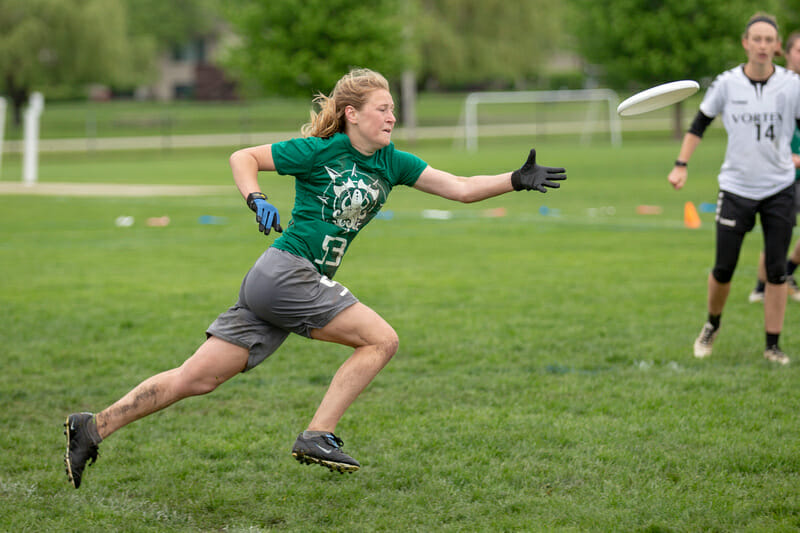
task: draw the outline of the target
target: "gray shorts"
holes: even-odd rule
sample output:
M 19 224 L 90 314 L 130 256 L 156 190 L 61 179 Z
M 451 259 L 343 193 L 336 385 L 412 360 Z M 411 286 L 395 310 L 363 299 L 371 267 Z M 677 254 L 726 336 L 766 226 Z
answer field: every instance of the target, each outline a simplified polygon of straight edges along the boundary
M 245 372 L 261 363 L 281 345 L 291 332 L 310 338 L 311 330 L 325 327 L 336 315 L 359 300 L 344 286 L 320 274 L 308 260 L 270 246 L 256 262 L 244 278 L 236 304 L 220 315 L 207 329 L 207 334 L 248 349 L 250 353 Z

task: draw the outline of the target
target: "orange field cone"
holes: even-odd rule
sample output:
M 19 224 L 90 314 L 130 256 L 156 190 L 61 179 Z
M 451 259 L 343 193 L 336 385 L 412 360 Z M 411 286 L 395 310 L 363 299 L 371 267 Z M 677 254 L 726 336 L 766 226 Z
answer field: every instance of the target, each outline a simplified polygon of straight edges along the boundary
M 701 227 L 701 221 L 698 213 L 693 203 L 691 202 L 686 202 L 684 208 L 684 223 L 687 228 L 695 229 Z

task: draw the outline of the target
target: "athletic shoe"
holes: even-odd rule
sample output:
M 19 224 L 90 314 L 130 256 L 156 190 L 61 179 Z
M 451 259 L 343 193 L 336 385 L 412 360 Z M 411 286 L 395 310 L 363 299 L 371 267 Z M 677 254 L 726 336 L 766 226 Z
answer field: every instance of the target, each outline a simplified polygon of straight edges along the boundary
M 753 289 L 753 291 L 749 294 L 748 301 L 751 303 L 759 303 L 764 301 L 764 290 Z
M 782 365 L 787 365 L 790 361 L 789 357 L 777 346 L 773 346 L 766 349 L 764 353 L 764 358 L 771 362 L 778 363 Z
M 298 437 L 292 449 L 292 455 L 300 462 L 306 464 L 318 464 L 327 467 L 330 471 L 346 472 L 350 473 L 360 469 L 360 464 L 342 451 L 343 441 L 331 433 L 305 438 L 302 432 Z
M 67 447 L 64 460 L 68 479 L 76 489 L 80 486 L 83 472 L 88 460 L 92 459 L 90 465 L 97 461 L 98 453 L 98 446 L 93 441 L 89 434 L 87 425 L 93 417 L 93 413 L 78 413 L 69 415 L 66 420 L 64 433 L 67 439 Z
M 797 283 L 794 276 L 789 276 L 787 280 L 787 289 L 789 297 L 790 298 L 795 301 L 800 301 L 800 287 L 798 287 Z
M 712 345 L 719 331 L 719 328 L 715 329 L 711 323 L 706 322 L 694 343 L 694 356 L 698 358 L 702 358 L 710 356 L 712 353 Z

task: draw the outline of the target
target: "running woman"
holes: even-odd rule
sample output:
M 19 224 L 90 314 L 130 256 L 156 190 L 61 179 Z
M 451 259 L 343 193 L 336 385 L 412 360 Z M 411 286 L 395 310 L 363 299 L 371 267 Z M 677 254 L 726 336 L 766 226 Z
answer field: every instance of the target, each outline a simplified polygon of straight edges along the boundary
M 779 348 L 779 339 L 783 326 L 787 293 L 786 256 L 794 225 L 794 185 L 795 173 L 790 144 L 800 116 L 800 76 L 772 62 L 781 47 L 778 26 L 774 16 L 758 13 L 748 20 L 741 42 L 747 56 L 747 62 L 717 76 L 704 96 L 698 113 L 684 139 L 668 180 L 675 189 L 681 189 L 686 183 L 688 162 L 701 140 L 704 132 L 714 117 L 721 115 L 728 137 L 726 153 L 718 178 L 719 186 L 716 219 L 716 256 L 713 269 L 708 278 L 708 318 L 694 344 L 694 356 L 700 358 L 711 356 L 713 343 L 719 332 L 721 317 L 727 298 L 745 234 L 754 228 L 757 213 L 763 230 L 766 273 L 766 284 L 764 306 L 766 346 L 763 355 L 769 361 L 788 365 L 789 357 Z
M 566 177 L 565 169 L 539 166 L 533 149 L 520 169 L 498 175 L 458 176 L 433 168 L 414 155 L 396 149 L 390 139 L 396 122 L 392 95 L 385 77 L 369 69 L 356 69 L 339 80 L 330 96 L 318 95 L 314 101 L 321 109 L 303 129 L 304 137 L 240 150 L 230 157 L 233 178 L 248 207 L 255 212 L 259 230 L 267 234 L 272 230 L 284 233 L 258 259 L 243 280 L 237 302 L 206 329 L 207 340 L 182 365 L 145 380 L 112 405 L 97 413 L 71 413 L 66 420 L 67 449 L 65 459 L 68 480 L 78 489 L 86 466 L 96 461 L 100 442 L 122 427 L 188 397 L 211 392 L 228 379 L 261 363 L 292 333 L 353 348 L 353 354 L 339 367 L 306 430 L 298 434 L 291 453 L 301 463 L 323 465 L 332 471 L 354 472 L 361 464 L 343 451 L 342 442 L 334 433 L 344 412 L 398 350 L 398 335 L 388 323 L 333 278 L 352 240 L 383 206 L 392 187 L 403 185 L 459 202 L 475 202 L 512 191 L 557 189 Z M 283 232 L 278 211 L 261 190 L 256 176 L 262 170 L 295 177 L 296 196 L 291 221 Z

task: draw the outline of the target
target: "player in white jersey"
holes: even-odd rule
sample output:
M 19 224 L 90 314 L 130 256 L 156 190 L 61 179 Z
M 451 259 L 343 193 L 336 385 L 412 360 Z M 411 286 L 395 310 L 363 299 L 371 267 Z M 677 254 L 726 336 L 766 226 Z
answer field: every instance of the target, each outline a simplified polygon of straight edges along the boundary
M 711 355 L 713 342 L 719 331 L 721 317 L 728 295 L 744 237 L 754 227 L 757 213 L 763 230 L 767 279 L 764 304 L 766 340 L 765 359 L 785 365 L 790 360 L 781 350 L 778 343 L 784 320 L 786 301 L 786 256 L 794 224 L 794 169 L 790 144 L 800 116 L 800 76 L 772 63 L 781 46 L 777 23 L 771 15 L 756 13 L 747 23 L 741 43 L 748 57 L 746 63 L 719 75 L 706 92 L 695 120 L 683 140 L 678 157 L 668 179 L 675 189 L 681 189 L 686 184 L 688 162 L 701 140 L 706 127 L 716 116 L 721 115 L 728 137 L 726 153 L 718 178 L 720 188 L 716 218 L 716 260 L 708 279 L 708 318 L 694 344 L 694 355 L 701 358 Z
M 800 289 L 794 276 L 795 271 L 800 264 L 800 241 L 798 241 L 789 255 L 786 265 L 787 271 L 787 287 L 790 298 L 796 301 L 800 301 Z M 796 73 L 800 73 L 800 32 L 793 32 L 786 40 L 784 52 L 786 63 L 786 68 Z M 796 128 L 791 144 L 793 161 L 795 168 L 795 217 L 800 211 L 800 128 Z M 759 258 L 757 280 L 756 286 L 747 299 L 752 303 L 763 302 L 766 282 L 766 272 L 763 251 Z

